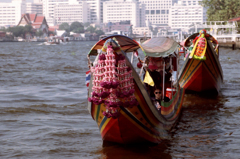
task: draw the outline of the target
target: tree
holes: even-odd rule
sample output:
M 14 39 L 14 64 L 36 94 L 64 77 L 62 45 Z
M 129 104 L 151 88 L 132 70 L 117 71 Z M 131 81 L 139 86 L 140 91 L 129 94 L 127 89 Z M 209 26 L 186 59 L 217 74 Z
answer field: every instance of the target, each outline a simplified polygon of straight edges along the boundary
M 82 25 L 85 27 L 89 27 L 91 23 L 90 22 L 86 22 Z
M 33 27 L 30 25 L 25 25 L 23 29 L 23 33 L 25 36 L 26 33 L 30 33 L 32 36 L 33 31 Z
M 52 35 L 56 35 L 55 32 L 51 31 L 48 31 L 48 36 L 52 34 Z
M 98 36 L 106 34 L 101 30 L 96 30 L 95 32 Z
M 96 29 L 95 27 L 91 26 L 90 26 L 85 30 L 88 31 L 91 33 L 94 33 Z
M 43 32 L 40 30 L 36 32 L 36 36 L 37 36 L 39 37 L 43 35 Z
M 72 31 L 78 28 L 83 28 L 84 29 L 83 25 L 82 24 L 82 23 L 75 21 L 77 22 L 73 22 L 70 26 L 70 31 Z
M 10 32 L 12 32 L 15 37 L 23 36 L 24 32 L 24 27 L 22 26 L 17 26 L 13 27 L 9 27 L 8 30 Z
M 82 27 L 80 27 L 75 29 L 72 31 L 75 33 L 84 33 L 84 28 Z
M 25 25 L 24 28 L 25 33 L 26 32 L 30 32 L 31 34 L 33 27 L 30 25 Z
M 66 30 L 64 31 L 70 32 L 70 27 L 68 23 L 65 22 L 60 25 L 59 26 L 60 31 L 61 30 Z
M 233 18 L 240 16 L 240 9 L 239 11 L 240 5 L 240 1 L 238 0 L 202 0 L 202 2 L 200 2 L 202 6 L 207 8 L 207 11 L 208 21 L 226 21 Z
M 6 32 L 8 30 L 4 27 L 2 27 L 1 26 L 0 31 Z

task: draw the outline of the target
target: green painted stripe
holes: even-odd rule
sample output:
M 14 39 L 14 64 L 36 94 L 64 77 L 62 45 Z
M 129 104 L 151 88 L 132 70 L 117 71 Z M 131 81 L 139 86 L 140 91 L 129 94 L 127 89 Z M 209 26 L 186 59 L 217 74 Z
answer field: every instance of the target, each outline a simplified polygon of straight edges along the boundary
M 183 84 L 181 84 L 181 88 L 183 85 L 185 85 L 186 82 L 196 69 L 200 64 L 201 62 L 200 60 L 199 62 L 190 74 L 187 78 L 185 78 L 187 79 L 182 82 Z
M 161 101 L 161 106 L 166 107 L 168 107 L 172 104 L 179 92 L 179 90 L 177 90 L 173 97 L 169 102 L 165 102 Z
M 104 117 L 102 121 L 99 126 L 99 130 L 101 131 L 101 129 L 104 124 L 108 118 L 105 116 Z
M 194 60 L 193 58 L 187 70 L 186 72 L 185 70 L 185 73 L 182 79 L 184 79 L 184 78 L 186 75 L 192 64 Z
M 209 57 L 210 61 L 212 65 L 212 67 L 213 67 L 216 74 L 217 76 L 218 73 L 215 68 L 213 63 L 212 58 L 213 58 L 212 55 L 209 55 L 210 59 Z M 218 78 L 214 76 L 213 73 L 212 73 L 207 65 L 208 64 L 205 64 L 209 70 L 212 74 L 215 79 Z M 211 56 L 212 57 L 210 57 L 210 56 Z M 216 62 L 215 61 L 215 63 L 216 63 Z
M 96 122 L 98 123 L 98 119 L 100 110 L 100 105 L 98 105 L 96 118 Z

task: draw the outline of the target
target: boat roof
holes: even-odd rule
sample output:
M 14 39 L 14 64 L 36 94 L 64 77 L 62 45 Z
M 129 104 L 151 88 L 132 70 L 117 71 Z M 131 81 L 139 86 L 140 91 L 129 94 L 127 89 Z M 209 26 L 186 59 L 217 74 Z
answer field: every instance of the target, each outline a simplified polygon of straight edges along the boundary
M 175 53 L 173 52 L 178 48 L 179 44 L 174 40 L 170 38 L 164 37 L 160 37 L 152 38 L 146 41 L 142 44 L 141 45 L 133 39 L 129 37 L 122 35 L 111 35 L 100 40 L 95 44 L 89 52 L 88 55 L 93 55 L 93 56 L 98 54 L 98 50 L 102 48 L 107 40 L 111 38 L 114 40 L 116 40 L 116 43 L 121 47 L 122 51 L 127 52 L 125 53 L 132 52 L 133 52 L 141 48 L 145 56 L 154 57 L 166 57 Z
M 116 41 L 123 51 L 127 53 L 128 52 L 132 52 L 138 50 L 140 47 L 139 43 L 137 42 L 133 39 L 129 37 L 122 35 L 112 35 L 107 37 L 106 37 L 98 41 L 92 48 L 88 54 L 89 55 L 95 55 L 95 57 L 98 53 L 97 49 L 102 49 L 103 46 L 105 42 L 106 41 L 111 38 L 115 38 L 116 40 Z
M 145 51 L 146 56 L 155 57 L 166 57 L 171 55 L 175 53 L 174 52 L 179 46 L 179 44 L 174 40 L 170 38 L 166 37 L 155 37 L 157 38 L 153 38 L 146 41 L 141 45 L 142 49 Z

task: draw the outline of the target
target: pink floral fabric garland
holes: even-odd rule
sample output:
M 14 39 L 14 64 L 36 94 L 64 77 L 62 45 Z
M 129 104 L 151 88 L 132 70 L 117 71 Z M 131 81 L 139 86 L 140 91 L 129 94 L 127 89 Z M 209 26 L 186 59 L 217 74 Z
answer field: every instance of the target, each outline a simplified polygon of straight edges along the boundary
M 109 118 L 117 118 L 119 115 L 119 106 L 127 107 L 131 107 L 139 105 L 135 98 L 134 93 L 135 92 L 131 68 L 126 65 L 125 57 L 121 54 L 115 56 L 114 51 L 111 45 L 108 45 L 106 54 L 100 54 L 98 59 L 98 63 L 95 67 L 91 69 L 94 79 L 93 78 L 92 97 L 87 99 L 97 105 L 104 103 L 106 110 L 103 115 Z

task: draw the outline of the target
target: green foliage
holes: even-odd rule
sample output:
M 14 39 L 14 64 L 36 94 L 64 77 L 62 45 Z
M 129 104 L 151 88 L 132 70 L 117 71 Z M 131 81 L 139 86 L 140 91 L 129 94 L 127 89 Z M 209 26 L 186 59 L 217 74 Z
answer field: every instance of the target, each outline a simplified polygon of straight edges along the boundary
M 41 35 L 42 37 L 43 33 L 41 30 L 36 32 L 36 36 L 40 37 Z
M 2 27 L 1 26 L 0 31 L 6 32 L 8 30 L 4 27 Z
M 73 22 L 70 26 L 70 31 L 72 31 L 79 28 L 83 28 L 84 30 L 83 24 L 79 22 L 75 21 L 77 22 Z
M 75 33 L 84 33 L 84 28 L 82 27 L 80 27 L 75 29 L 72 31 Z
M 89 27 L 91 23 L 90 22 L 86 22 L 82 25 L 85 27 Z
M 24 27 L 24 34 L 27 33 L 32 33 L 33 27 L 31 25 L 27 25 L 25 26 Z
M 55 32 L 49 31 L 48 32 L 48 36 L 51 34 L 55 35 Z
M 240 0 L 202 0 L 202 2 L 200 2 L 202 6 L 207 8 L 207 13 L 208 21 L 228 21 L 228 20 L 233 18 L 238 17 L 240 16 Z
M 16 26 L 14 27 L 10 27 L 7 29 L 10 33 L 11 31 L 15 37 L 23 36 L 25 31 L 24 32 L 24 27 L 22 26 Z
M 101 30 L 96 30 L 95 32 L 98 36 L 106 34 Z
M 70 31 L 70 27 L 68 23 L 65 22 L 63 23 L 60 25 L 59 24 L 59 29 L 62 30 L 64 30 L 68 32 Z
M 91 33 L 94 33 L 96 29 L 95 27 L 91 26 L 90 26 L 85 30 L 88 31 Z
M 6 30 L 12 33 L 15 37 L 20 37 L 18 36 L 24 37 L 25 34 L 28 33 L 32 34 L 33 33 L 33 29 L 31 25 L 28 25 L 24 26 L 20 26 L 10 27 L 7 29 Z

